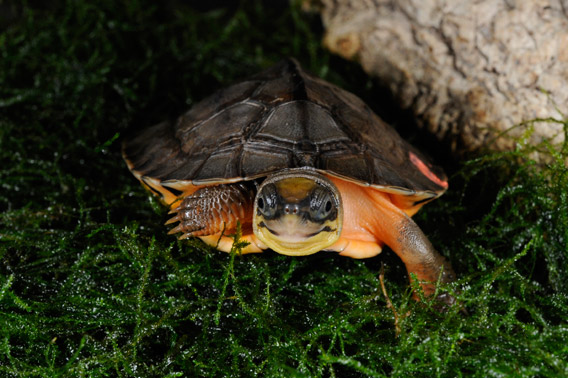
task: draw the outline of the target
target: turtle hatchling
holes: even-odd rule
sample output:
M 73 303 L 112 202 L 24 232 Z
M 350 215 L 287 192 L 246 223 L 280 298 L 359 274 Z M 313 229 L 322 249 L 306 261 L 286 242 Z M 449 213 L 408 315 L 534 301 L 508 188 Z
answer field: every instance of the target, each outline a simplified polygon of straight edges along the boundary
M 450 263 L 437 253 L 425 235 L 411 218 L 424 204 L 440 196 L 448 187 L 446 175 L 383 121 L 358 97 L 304 71 L 295 59 L 287 59 L 245 80 L 218 91 L 195 105 L 186 113 L 175 120 L 163 122 L 137 133 L 123 142 L 123 155 L 128 167 L 137 179 L 171 209 L 172 217 L 165 223 L 174 226 L 168 233 L 179 234 L 180 239 L 199 237 L 206 243 L 226 252 L 231 250 L 233 238 L 226 235 L 234 234 L 239 221 L 242 228 L 242 240 L 249 242 L 241 253 L 254 253 L 269 249 L 284 255 L 302 256 L 328 250 L 352 258 L 368 258 L 378 255 L 385 245 L 391 248 L 420 282 L 426 295 L 433 295 L 436 281 L 451 282 L 455 276 Z

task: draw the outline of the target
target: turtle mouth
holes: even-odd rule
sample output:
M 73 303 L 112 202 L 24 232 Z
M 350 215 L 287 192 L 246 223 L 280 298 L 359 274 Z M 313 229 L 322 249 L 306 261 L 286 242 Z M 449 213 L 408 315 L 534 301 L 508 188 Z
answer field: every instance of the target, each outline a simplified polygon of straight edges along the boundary
M 263 221 L 261 221 L 258 226 L 261 228 L 263 227 L 267 229 L 271 233 L 275 236 L 278 237 L 287 239 L 291 241 L 296 240 L 301 240 L 313 237 L 317 235 L 322 232 L 332 232 L 336 230 L 326 225 L 320 228 L 314 232 L 309 233 L 303 232 L 292 233 L 288 232 L 279 232 L 275 230 L 270 227 Z
M 339 236 L 337 229 L 329 224 L 321 225 L 308 222 L 302 221 L 301 216 L 293 215 L 288 215 L 281 218 L 268 221 L 261 221 L 257 224 L 256 235 L 271 249 L 281 254 L 298 256 L 312 254 L 324 249 L 335 242 Z
M 334 184 L 322 175 L 312 170 L 302 169 L 290 169 L 266 179 L 260 187 L 256 195 L 253 219 L 253 229 L 256 236 L 270 248 L 281 254 L 298 256 L 312 254 L 324 249 L 336 242 L 340 235 L 342 226 L 342 211 L 340 194 Z

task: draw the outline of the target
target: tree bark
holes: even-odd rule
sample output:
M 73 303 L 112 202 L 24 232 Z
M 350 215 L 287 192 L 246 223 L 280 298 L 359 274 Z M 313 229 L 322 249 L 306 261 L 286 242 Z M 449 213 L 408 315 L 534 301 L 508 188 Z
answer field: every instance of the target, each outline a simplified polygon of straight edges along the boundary
M 439 138 L 450 142 L 455 151 L 471 151 L 486 147 L 498 150 L 512 149 L 521 137 L 535 145 L 546 139 L 555 144 L 563 143 L 566 134 L 562 121 L 568 116 L 568 0 L 311 0 L 308 5 L 320 12 L 326 32 L 323 44 L 332 51 L 348 59 L 357 59 L 365 71 L 389 88 L 402 107 L 412 109 L 420 123 Z

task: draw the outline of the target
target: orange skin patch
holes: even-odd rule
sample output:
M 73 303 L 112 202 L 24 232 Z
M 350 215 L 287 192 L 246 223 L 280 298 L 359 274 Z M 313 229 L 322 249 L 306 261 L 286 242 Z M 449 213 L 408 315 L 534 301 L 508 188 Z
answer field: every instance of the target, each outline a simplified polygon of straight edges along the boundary
M 339 241 L 329 249 L 339 251 L 341 255 L 357 258 L 365 258 L 372 257 L 380 253 L 384 244 L 391 246 L 396 243 L 396 238 L 392 234 L 394 226 L 408 218 L 404 212 L 392 204 L 389 194 L 365 187 L 333 177 L 328 177 L 337 187 L 341 194 L 344 210 L 343 228 Z
M 144 187 L 155 194 L 159 195 L 161 202 L 163 203 L 172 209 L 176 208 L 179 204 L 180 200 L 192 194 L 199 189 L 199 187 L 189 184 L 184 183 L 183 185 L 179 184 L 178 185 L 183 194 L 176 196 L 172 191 L 168 190 L 167 186 L 161 182 L 162 181 L 146 176 L 138 177 Z M 176 185 L 171 185 L 171 187 L 177 190 Z

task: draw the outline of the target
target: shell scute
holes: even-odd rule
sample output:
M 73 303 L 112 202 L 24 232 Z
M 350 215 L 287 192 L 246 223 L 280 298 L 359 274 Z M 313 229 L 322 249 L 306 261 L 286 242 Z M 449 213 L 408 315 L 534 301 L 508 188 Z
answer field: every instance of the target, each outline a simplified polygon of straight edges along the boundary
M 241 158 L 241 166 L 243 177 L 250 178 L 258 177 L 265 172 L 274 172 L 291 166 L 290 155 L 288 151 L 280 149 L 276 149 L 264 146 L 247 145 L 243 150 Z
M 250 80 L 246 80 L 220 90 L 193 105 L 185 114 L 178 118 L 176 129 L 176 136 L 179 140 L 183 140 L 183 134 L 200 123 L 212 117 L 221 111 L 249 98 L 252 94 L 262 83 L 258 81 Z
M 257 105 L 246 102 L 240 102 L 223 109 L 204 121 L 195 124 L 194 126 L 183 133 L 178 132 L 177 137 L 181 144 L 182 151 L 189 155 L 193 154 L 197 155 L 202 153 L 213 152 L 220 146 L 231 144 L 235 144 L 234 141 L 240 142 L 240 140 L 247 131 L 246 125 L 249 125 L 259 118 L 264 109 Z

